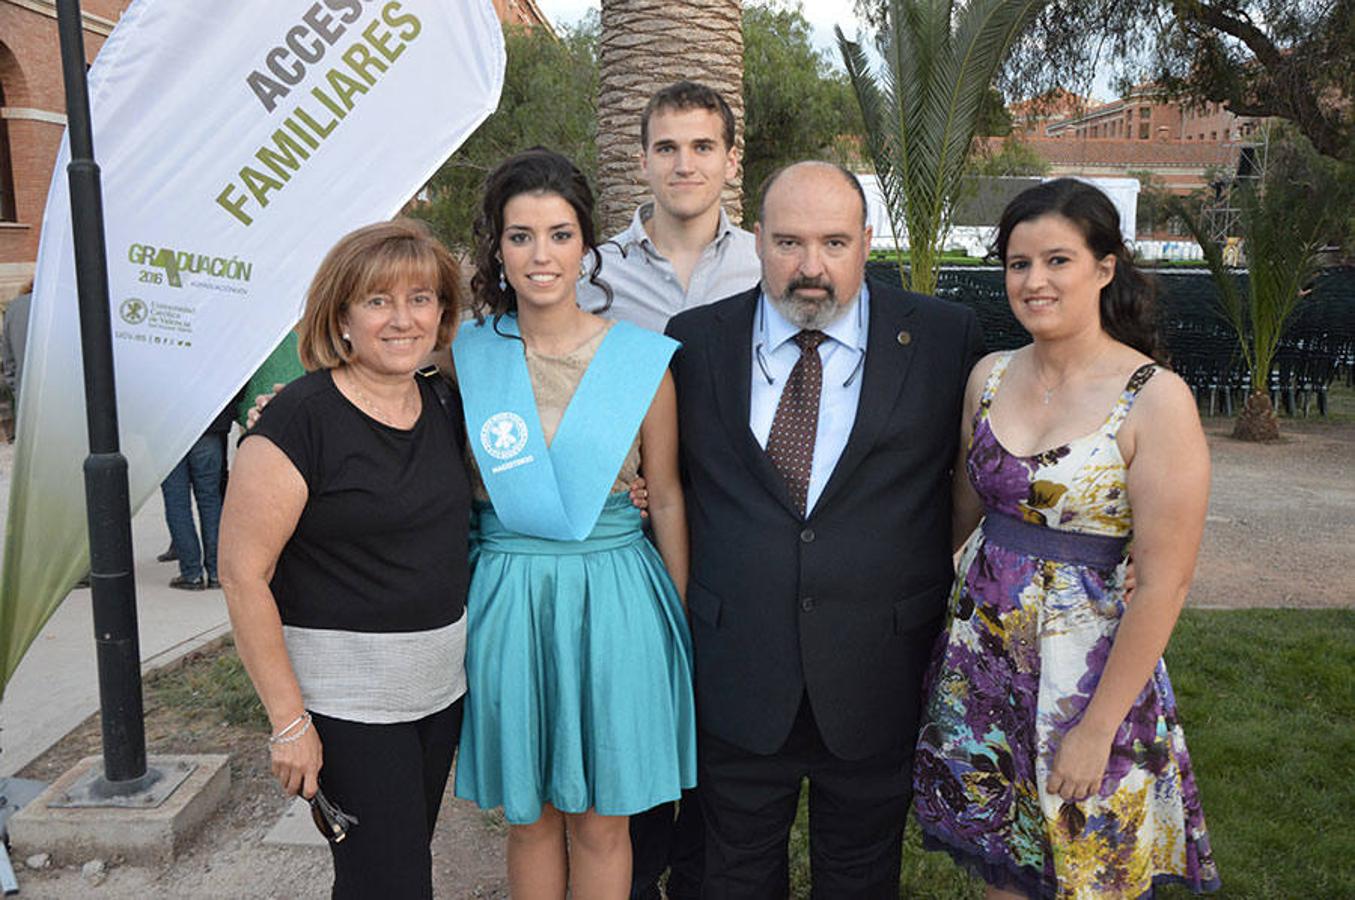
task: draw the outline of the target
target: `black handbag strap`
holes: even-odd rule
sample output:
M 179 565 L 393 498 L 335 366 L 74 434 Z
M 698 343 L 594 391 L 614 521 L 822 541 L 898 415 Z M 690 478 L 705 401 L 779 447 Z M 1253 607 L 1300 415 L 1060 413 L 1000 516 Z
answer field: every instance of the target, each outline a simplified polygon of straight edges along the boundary
M 458 402 L 449 379 L 436 365 L 429 365 L 417 370 L 416 375 L 421 377 L 431 386 L 451 424 L 454 437 L 459 443 L 459 450 L 464 449 L 465 443 L 464 424 Z

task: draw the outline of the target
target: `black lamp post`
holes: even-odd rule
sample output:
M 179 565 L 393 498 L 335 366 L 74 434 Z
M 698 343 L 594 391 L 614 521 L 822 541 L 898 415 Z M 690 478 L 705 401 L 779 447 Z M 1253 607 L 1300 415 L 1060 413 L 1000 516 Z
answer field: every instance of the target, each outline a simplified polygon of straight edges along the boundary
M 160 776 L 147 768 L 131 533 L 127 461 L 120 454 L 100 173 L 94 159 L 79 0 L 57 0 L 57 7 L 70 148 L 69 178 L 90 455 L 84 464 L 91 561 L 91 580 L 100 700 L 104 771 L 91 793 L 115 796 L 139 792 Z

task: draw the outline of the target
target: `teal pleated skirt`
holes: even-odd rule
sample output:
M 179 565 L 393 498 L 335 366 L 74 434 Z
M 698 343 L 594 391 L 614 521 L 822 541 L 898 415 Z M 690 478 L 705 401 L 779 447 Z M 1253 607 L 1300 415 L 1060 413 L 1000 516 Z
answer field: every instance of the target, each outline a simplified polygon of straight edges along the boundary
M 642 533 L 640 516 L 624 493 L 609 496 L 594 531 L 580 543 L 533 538 L 506 530 L 488 504 L 479 504 L 478 540 L 473 541 L 466 662 L 468 689 L 454 792 L 486 809 L 501 806 L 510 824 L 536 822 L 545 802 L 566 813 L 635 814 L 676 798 L 696 781 L 695 723 L 689 631 L 679 597 L 655 549 Z

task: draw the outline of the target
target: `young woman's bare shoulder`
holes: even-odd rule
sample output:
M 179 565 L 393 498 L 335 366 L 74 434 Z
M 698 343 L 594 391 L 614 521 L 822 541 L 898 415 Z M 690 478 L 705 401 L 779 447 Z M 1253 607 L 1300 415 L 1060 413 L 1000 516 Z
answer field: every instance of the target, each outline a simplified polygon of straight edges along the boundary
M 1008 351 L 994 351 L 985 355 L 977 361 L 971 370 L 967 384 L 967 393 L 972 392 L 977 393 L 991 373 L 998 359 L 1005 355 Z
M 1187 383 L 1176 373 L 1160 365 L 1157 370 L 1140 391 L 1131 415 L 1135 413 L 1147 414 L 1151 416 L 1167 415 L 1176 416 L 1186 415 L 1198 419 L 1195 397 Z
M 1183 448 L 1187 447 L 1204 448 L 1204 436 L 1194 395 L 1189 387 L 1180 376 L 1164 367 L 1160 367 L 1141 389 L 1132 409 L 1120 431 L 1119 444 L 1127 462 L 1137 454 L 1138 447 L 1147 441 L 1159 446 Z

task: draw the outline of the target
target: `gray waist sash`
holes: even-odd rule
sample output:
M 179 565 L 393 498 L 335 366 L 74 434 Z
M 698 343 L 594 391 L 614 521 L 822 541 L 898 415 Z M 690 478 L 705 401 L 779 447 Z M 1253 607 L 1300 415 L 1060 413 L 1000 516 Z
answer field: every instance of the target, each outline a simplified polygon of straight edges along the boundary
M 998 546 L 1039 559 L 1100 568 L 1111 568 L 1123 561 L 1129 538 L 1065 531 L 1026 522 L 992 510 L 987 510 L 982 526 L 985 539 Z

